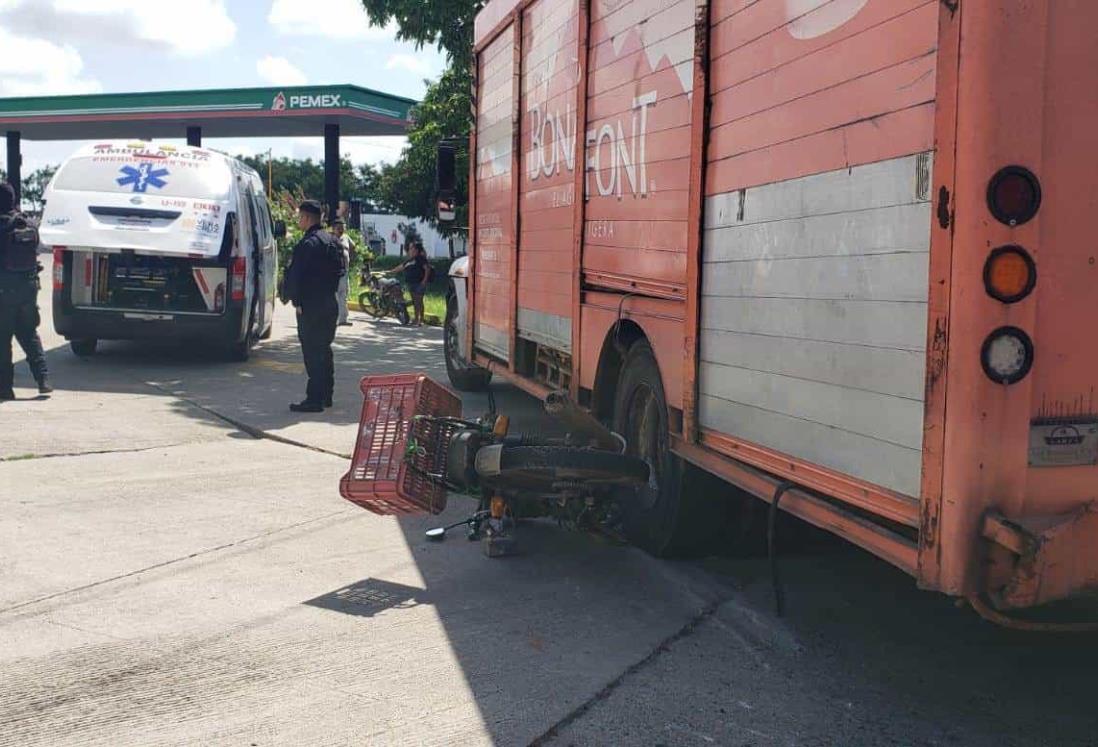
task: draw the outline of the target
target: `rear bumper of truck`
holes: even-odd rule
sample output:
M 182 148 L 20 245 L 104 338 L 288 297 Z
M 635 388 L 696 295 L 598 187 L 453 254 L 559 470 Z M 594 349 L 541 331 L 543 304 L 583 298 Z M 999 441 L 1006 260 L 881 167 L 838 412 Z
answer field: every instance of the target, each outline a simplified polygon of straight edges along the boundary
M 990 542 L 987 591 L 992 602 L 1000 609 L 1016 609 L 1032 607 L 1098 591 L 1098 500 L 1093 500 L 1070 513 L 1009 519 L 996 511 L 985 515 L 982 532 L 985 539 Z
M 195 314 L 137 310 L 89 309 L 74 307 L 55 297 L 53 312 L 54 326 L 57 333 L 68 339 L 131 340 L 154 339 L 172 339 L 205 340 L 230 343 L 241 341 L 243 326 L 243 308 L 230 308 L 221 314 Z

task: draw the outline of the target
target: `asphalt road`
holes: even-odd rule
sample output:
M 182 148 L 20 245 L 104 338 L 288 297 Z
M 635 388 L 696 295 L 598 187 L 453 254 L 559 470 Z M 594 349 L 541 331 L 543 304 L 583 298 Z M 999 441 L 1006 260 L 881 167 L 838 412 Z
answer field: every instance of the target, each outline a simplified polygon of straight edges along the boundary
M 812 538 L 782 560 L 788 595 L 787 616 L 775 618 L 764 559 L 724 557 L 694 562 L 659 562 L 634 549 L 537 521 L 523 527 L 521 556 L 491 561 L 458 536 L 440 545 L 422 539 L 424 528 L 462 517 L 470 503 L 456 498 L 443 518 L 378 518 L 341 500 L 336 489 L 357 430 L 360 374 L 422 370 L 443 381 L 439 331 L 405 329 L 359 318 L 338 333 L 336 408 L 323 415 L 294 416 L 285 407 L 303 394 L 303 373 L 291 315 L 281 311 L 275 334 L 247 364 L 224 363 L 212 353 L 169 345 L 106 344 L 94 358 L 79 359 L 44 325 L 56 394 L 36 399 L 24 365 L 16 372 L 19 401 L 0 405 L 0 745 L 302 744 L 817 745 L 1098 745 L 1095 699 L 1096 638 L 1039 636 L 998 630 L 943 598 L 915 590 L 910 579 L 843 543 Z M 494 386 L 500 408 L 519 417 L 518 427 L 544 428 L 533 400 L 504 385 Z M 481 396 L 465 398 L 467 412 L 482 413 L 488 402 Z

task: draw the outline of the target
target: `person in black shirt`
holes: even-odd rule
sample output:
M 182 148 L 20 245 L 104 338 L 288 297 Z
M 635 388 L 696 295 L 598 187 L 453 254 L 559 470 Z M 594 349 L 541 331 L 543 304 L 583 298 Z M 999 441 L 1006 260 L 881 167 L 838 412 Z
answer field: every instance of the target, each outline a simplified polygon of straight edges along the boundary
M 42 394 L 54 391 L 48 381 L 46 361 L 41 341 L 37 331 L 40 320 L 37 302 L 39 286 L 38 274 L 42 268 L 37 259 L 39 241 L 36 226 L 18 211 L 13 187 L 5 182 L 0 182 L 0 400 L 15 399 L 11 341 L 14 337 L 25 351 L 28 364 Z
M 282 301 L 293 303 L 297 313 L 298 336 L 301 344 L 308 379 L 305 400 L 289 405 L 293 412 L 319 412 L 332 405 L 334 386 L 334 360 L 331 346 L 334 338 L 338 319 L 336 293 L 340 278 L 344 271 L 342 264 L 342 247 L 336 239 L 321 229 L 322 210 L 319 203 L 307 200 L 299 206 L 298 225 L 304 232 L 304 236 L 294 248 L 290 265 L 284 274 Z
M 431 273 L 431 268 L 425 251 L 421 243 L 415 240 L 410 240 L 405 247 L 409 258 L 391 272 L 403 272 L 405 282 L 412 297 L 415 317 L 415 326 L 421 326 L 424 322 L 424 297 Z

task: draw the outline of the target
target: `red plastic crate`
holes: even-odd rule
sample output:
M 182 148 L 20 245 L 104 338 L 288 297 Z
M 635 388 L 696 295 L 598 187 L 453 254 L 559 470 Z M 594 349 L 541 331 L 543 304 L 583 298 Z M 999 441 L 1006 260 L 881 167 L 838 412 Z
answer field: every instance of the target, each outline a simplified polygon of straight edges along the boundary
M 414 419 L 416 415 L 461 417 L 461 402 L 459 398 L 426 376 L 419 374 L 365 376 L 359 385 L 365 397 L 350 471 L 340 481 L 340 494 L 344 499 L 380 515 L 439 513 L 446 508 L 447 494 L 446 488 L 428 478 L 426 474 L 445 474 L 446 424 Z M 423 448 L 411 457 L 406 453 L 410 436 Z

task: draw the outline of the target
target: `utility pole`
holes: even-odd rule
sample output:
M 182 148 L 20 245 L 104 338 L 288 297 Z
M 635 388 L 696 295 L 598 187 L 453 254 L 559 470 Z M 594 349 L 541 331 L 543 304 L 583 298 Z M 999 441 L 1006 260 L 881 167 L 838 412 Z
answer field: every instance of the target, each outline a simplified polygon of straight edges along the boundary
M 272 160 L 273 148 L 268 149 L 268 178 L 267 193 L 269 198 L 273 197 L 272 186 L 272 173 L 273 175 Z

